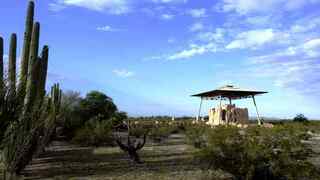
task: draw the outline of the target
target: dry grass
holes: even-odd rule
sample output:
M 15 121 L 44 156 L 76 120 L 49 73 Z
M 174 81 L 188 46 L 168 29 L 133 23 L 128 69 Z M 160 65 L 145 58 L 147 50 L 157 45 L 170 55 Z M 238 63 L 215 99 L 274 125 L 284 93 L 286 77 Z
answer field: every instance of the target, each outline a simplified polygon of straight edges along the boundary
M 39 158 L 33 160 L 23 173 L 26 179 L 69 179 L 80 180 L 84 179 L 88 180 L 109 179 L 140 179 L 138 180 L 157 179 L 161 180 L 180 179 L 190 180 L 197 179 L 226 179 L 225 174 L 219 171 L 207 171 L 201 170 L 201 166 L 193 160 L 192 156 L 195 151 L 191 146 L 186 145 L 185 138 L 182 134 L 171 135 L 168 140 L 160 143 L 154 143 L 150 140 L 140 153 L 143 164 L 135 165 L 128 161 L 127 155 L 120 151 L 118 147 L 101 147 L 97 148 L 85 147 L 79 147 L 63 142 L 54 142 L 47 152 Z
M 122 152 L 118 147 L 101 147 L 97 148 L 89 147 L 78 147 L 62 141 L 56 141 L 48 148 L 46 153 L 39 158 L 33 160 L 32 163 L 22 172 L 26 179 L 32 179 L 83 180 L 147 180 L 151 179 L 160 180 L 199 180 L 203 179 L 207 180 L 214 179 L 230 179 L 229 175 L 220 171 L 203 170 L 203 165 L 197 162 L 192 158 L 193 154 L 196 150 L 186 143 L 184 135 L 180 134 L 175 134 L 170 136 L 168 140 L 160 143 L 155 143 L 148 141 L 146 145 L 140 152 L 141 158 L 144 162 L 143 164 L 135 165 L 128 161 L 127 155 Z M 320 134 L 315 134 L 310 142 L 315 152 L 320 153 Z M 320 157 L 315 155 L 315 156 L 309 160 L 320 168 Z

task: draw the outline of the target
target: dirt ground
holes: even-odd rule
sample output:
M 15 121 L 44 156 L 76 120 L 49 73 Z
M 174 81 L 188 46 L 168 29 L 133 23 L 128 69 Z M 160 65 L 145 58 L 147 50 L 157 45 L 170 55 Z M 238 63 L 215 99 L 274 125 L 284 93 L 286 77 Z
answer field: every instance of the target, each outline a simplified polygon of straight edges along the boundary
M 54 141 L 45 154 L 38 158 L 33 160 L 31 164 L 26 168 L 23 174 L 27 179 L 68 179 L 81 180 L 104 179 L 200 179 L 207 179 L 214 176 L 225 176 L 218 173 L 220 172 L 202 171 L 199 166 L 192 158 L 192 154 L 195 150 L 186 144 L 184 135 L 180 134 L 170 135 L 169 140 L 159 143 L 154 143 L 148 140 L 146 145 L 140 152 L 141 158 L 144 162 L 143 164 L 135 165 L 130 162 L 125 154 L 117 147 L 99 147 L 101 148 L 79 147 L 75 146 L 63 141 Z
M 123 180 L 147 180 L 151 179 L 166 180 L 190 180 L 201 179 L 205 180 L 210 179 L 230 179 L 230 176 L 220 171 L 212 171 L 202 170 L 201 165 L 192 158 L 192 154 L 196 152 L 194 148 L 186 144 L 184 135 L 180 134 L 174 134 L 162 143 L 153 143 L 150 139 L 140 152 L 141 158 L 145 163 L 136 165 L 129 161 L 127 155 L 121 151 L 118 147 L 80 147 L 69 143 L 65 141 L 54 141 L 44 154 L 33 160 L 31 164 L 23 171 L 23 176 L 29 180 L 33 179 L 76 180 L 110 180 L 108 179 Z M 310 161 L 320 168 L 320 134 L 314 134 L 312 139 L 308 142 L 317 154 L 310 158 Z

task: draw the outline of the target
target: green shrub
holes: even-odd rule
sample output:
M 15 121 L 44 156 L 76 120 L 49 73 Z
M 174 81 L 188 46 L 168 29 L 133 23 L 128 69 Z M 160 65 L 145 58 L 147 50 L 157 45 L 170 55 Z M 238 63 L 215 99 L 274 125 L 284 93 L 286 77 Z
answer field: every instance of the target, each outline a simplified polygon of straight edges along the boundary
M 77 130 L 73 139 L 72 140 L 73 143 L 82 145 L 87 146 L 93 146 L 110 145 L 114 145 L 114 140 L 112 134 L 112 125 L 110 122 L 106 121 L 98 121 L 94 119 L 91 120 L 85 124 L 85 126 Z
M 186 126 L 186 136 L 188 144 L 189 144 L 195 147 L 196 148 L 201 148 L 206 146 L 206 131 L 208 127 L 207 127 L 203 125 L 192 125 L 190 126 Z
M 149 135 L 153 141 L 158 142 L 160 142 L 169 137 L 172 133 L 174 129 L 172 127 L 168 126 L 154 126 L 150 131 Z
M 234 175 L 239 179 L 283 178 L 290 179 L 298 179 L 304 177 L 311 178 L 319 176 L 319 174 L 314 166 L 307 162 L 306 159 L 311 150 L 301 142 L 302 138 L 300 129 L 296 129 L 293 127 L 281 126 L 277 126 L 273 128 L 253 127 L 246 129 L 241 129 L 234 127 L 221 126 L 208 131 L 208 145 L 199 152 L 198 157 L 207 162 L 209 166 L 215 169 L 221 169 Z
M 130 129 L 130 136 L 133 136 L 137 138 L 141 138 L 146 134 L 148 134 L 149 130 L 150 129 L 148 129 L 143 126 L 135 125 L 137 126 L 131 126 Z
M 293 120 L 295 122 L 301 122 L 305 123 L 308 122 L 308 118 L 306 117 L 302 114 L 299 114 L 295 116 Z

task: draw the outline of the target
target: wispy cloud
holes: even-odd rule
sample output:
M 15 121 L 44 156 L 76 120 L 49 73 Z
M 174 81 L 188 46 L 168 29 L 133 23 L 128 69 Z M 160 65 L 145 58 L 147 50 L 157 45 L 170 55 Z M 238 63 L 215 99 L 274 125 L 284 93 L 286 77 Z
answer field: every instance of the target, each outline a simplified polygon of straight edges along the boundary
M 271 78 L 274 80 L 274 85 L 284 88 L 287 88 L 295 90 L 300 93 L 311 93 L 319 95 L 318 89 L 320 89 L 320 63 L 318 60 L 320 57 L 320 53 L 318 53 L 320 49 L 320 39 L 312 39 L 301 44 L 283 49 L 273 53 L 264 55 L 251 57 L 250 60 L 254 68 L 253 67 L 254 72 L 253 73 L 259 76 Z
M 194 24 L 190 26 L 189 30 L 192 32 L 200 31 L 204 29 L 204 25 L 202 23 L 198 22 L 196 23 L 194 23 Z
M 169 4 L 172 3 L 185 3 L 189 1 L 187 0 L 152 0 L 152 2 L 157 3 Z
M 114 68 L 113 73 L 119 77 L 124 78 L 128 78 L 134 76 L 135 74 L 134 72 L 126 70 L 127 69 L 115 69 Z
M 58 3 L 49 3 L 48 7 L 49 5 L 49 10 L 54 12 L 58 12 L 66 8 L 66 6 L 62 4 Z
M 224 42 L 226 33 L 226 30 L 222 28 L 217 28 L 213 31 L 203 32 L 198 33 L 197 35 L 197 39 L 201 41 L 208 42 L 214 41 L 215 42 Z
M 54 3 L 51 3 L 49 6 L 50 9 L 54 11 L 58 11 L 64 9 L 65 7 L 72 6 L 80 7 L 85 8 L 96 11 L 102 12 L 106 12 L 112 14 L 118 15 L 123 14 L 130 12 L 131 8 L 129 0 L 89 0 L 91 1 L 85 0 L 58 0 Z
M 240 49 L 249 48 L 254 49 L 272 41 L 275 37 L 275 34 L 273 29 L 262 29 L 258 30 L 252 30 L 245 32 L 240 33 L 235 39 L 226 46 L 226 49 Z
M 195 18 L 200 18 L 207 17 L 207 13 L 205 12 L 207 12 L 205 8 L 202 8 L 198 9 L 192 9 L 187 12 L 187 14 L 188 14 Z
M 222 2 L 217 5 L 217 9 L 221 11 L 227 12 L 231 12 L 233 11 L 243 15 L 243 14 L 247 14 L 257 12 L 267 12 L 274 11 L 280 9 L 289 11 L 298 9 L 304 7 L 305 5 L 319 3 L 320 1 L 316 0 L 267 0 L 263 1 L 251 0 L 223 0 L 223 2 Z
M 168 55 L 167 59 L 170 60 L 187 59 L 197 55 L 201 55 L 206 53 L 209 52 L 217 52 L 217 48 L 216 44 L 212 43 L 207 43 L 209 44 L 201 45 L 191 44 L 189 49 L 183 50 L 179 52 L 169 56 Z
M 114 28 L 108 25 L 103 26 L 95 28 L 99 31 L 110 32 L 124 31 L 122 30 L 124 29 Z
M 166 20 L 170 20 L 174 18 L 176 16 L 172 14 L 163 14 L 159 17 L 161 17 L 161 19 Z
M 170 38 L 168 38 L 167 42 L 171 44 L 175 43 L 176 41 L 176 39 L 172 37 Z

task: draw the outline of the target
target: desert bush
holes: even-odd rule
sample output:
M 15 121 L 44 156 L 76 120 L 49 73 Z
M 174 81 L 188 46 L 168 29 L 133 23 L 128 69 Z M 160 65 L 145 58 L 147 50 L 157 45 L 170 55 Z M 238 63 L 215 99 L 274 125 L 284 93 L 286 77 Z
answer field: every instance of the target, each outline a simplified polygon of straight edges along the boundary
M 141 138 L 142 137 L 150 131 L 150 129 L 148 129 L 142 126 L 131 126 L 130 129 L 129 134 L 130 132 L 130 136 L 133 136 L 137 138 Z
M 319 175 L 315 167 L 305 160 L 310 152 L 309 148 L 301 142 L 302 138 L 299 130 L 297 131 L 293 128 L 289 128 L 282 126 L 269 129 L 260 127 L 254 127 L 246 129 L 241 129 L 234 127 L 221 126 L 208 131 L 208 146 L 202 148 L 198 155 L 201 159 L 207 162 L 211 168 L 220 169 L 231 173 L 237 177 L 237 179 L 259 179 L 263 178 L 274 179 L 283 178 L 287 179 L 312 178 L 316 177 Z
M 169 137 L 172 133 L 174 129 L 173 127 L 167 126 L 155 126 L 150 130 L 149 135 L 152 140 L 156 142 L 160 142 Z
M 296 115 L 293 119 L 294 122 L 300 122 L 304 123 L 308 122 L 308 118 L 306 117 L 302 114 L 300 114 Z
M 106 121 L 99 121 L 96 119 L 92 119 L 86 123 L 85 126 L 77 130 L 72 140 L 73 143 L 85 146 L 95 146 L 110 145 L 114 145 L 114 140 L 112 134 L 112 125 L 110 122 Z
M 207 126 L 201 125 L 194 125 L 190 126 L 186 126 L 186 132 L 185 132 L 188 144 L 189 144 L 195 147 L 196 148 L 201 148 L 206 146 L 206 131 L 208 128 Z

